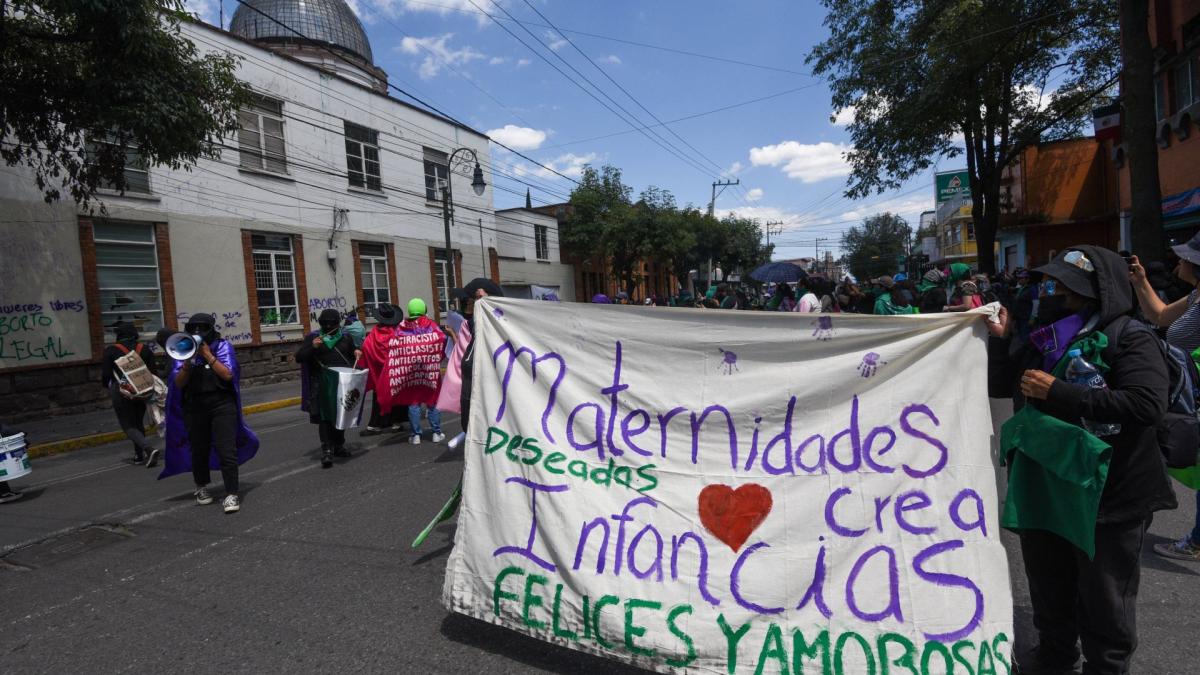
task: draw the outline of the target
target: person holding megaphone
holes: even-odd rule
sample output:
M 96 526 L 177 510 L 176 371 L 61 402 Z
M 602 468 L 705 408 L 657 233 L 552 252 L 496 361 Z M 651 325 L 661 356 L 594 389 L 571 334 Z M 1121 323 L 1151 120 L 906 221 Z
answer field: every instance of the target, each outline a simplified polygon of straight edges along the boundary
M 194 498 L 199 505 L 211 504 L 213 499 L 207 487 L 211 480 L 210 469 L 220 467 L 226 494 L 222 505 L 225 514 L 240 511 L 239 465 L 254 456 L 259 446 L 257 438 L 244 422 L 240 399 L 240 369 L 232 344 L 222 338 L 210 314 L 193 314 L 184 326 L 184 335 L 176 334 L 166 340 L 166 352 L 174 360 L 168 383 L 165 467 L 159 479 L 191 469 L 195 484 Z

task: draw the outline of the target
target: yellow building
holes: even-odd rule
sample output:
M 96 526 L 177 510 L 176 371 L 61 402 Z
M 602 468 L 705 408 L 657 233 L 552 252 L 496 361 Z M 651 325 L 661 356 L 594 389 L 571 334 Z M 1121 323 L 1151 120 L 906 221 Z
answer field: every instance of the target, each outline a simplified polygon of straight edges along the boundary
M 950 262 L 963 262 L 975 266 L 978 260 L 977 248 L 972 217 L 972 205 L 970 199 L 954 199 L 938 204 L 936 219 L 939 260 Z

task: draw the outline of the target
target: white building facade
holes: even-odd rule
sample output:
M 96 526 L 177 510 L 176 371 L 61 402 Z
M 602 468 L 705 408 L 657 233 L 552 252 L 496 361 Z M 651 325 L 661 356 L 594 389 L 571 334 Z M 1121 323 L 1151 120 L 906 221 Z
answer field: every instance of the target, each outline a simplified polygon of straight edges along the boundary
M 218 158 L 202 160 L 189 171 L 127 166 L 130 189 L 123 195 L 105 191 L 89 213 L 68 202 L 45 204 L 30 172 L 9 166 L 0 172 L 1 267 L 9 272 L 0 288 L 0 416 L 16 420 L 38 411 L 65 412 L 103 405 L 97 365 L 104 345 L 112 342 L 111 326 L 118 321 L 132 321 L 148 340 L 160 327 L 179 328 L 192 313 L 213 313 L 224 336 L 237 345 L 244 381 L 251 383 L 295 377 L 289 357 L 322 309 L 356 310 L 372 324 L 370 310 L 379 301 L 405 306 L 410 297 L 425 299 L 435 319 L 445 310 L 447 272 L 441 186 L 448 177 L 447 159 L 458 147 L 470 149 L 481 165 L 487 186 L 477 195 L 471 185 L 475 162 L 463 151 L 452 168 L 454 286 L 479 276 L 503 279 L 501 248 L 511 254 L 517 241 L 534 246 L 536 233 L 522 221 L 499 226 L 494 207 L 489 140 L 479 132 L 386 95 L 385 74 L 371 64 L 365 33 L 341 0 L 258 0 L 265 10 L 339 14 L 336 30 L 306 44 L 254 36 L 263 26 L 236 14 L 230 26 L 242 36 L 202 23 L 185 24 L 183 33 L 201 49 L 241 56 L 238 76 L 252 87 L 259 98 L 239 115 L 240 130 L 225 139 Z M 552 285 L 570 283 L 572 272 L 558 263 L 556 226 L 553 260 L 531 259 L 542 276 L 513 272 Z M 297 20 L 301 30 L 318 24 Z

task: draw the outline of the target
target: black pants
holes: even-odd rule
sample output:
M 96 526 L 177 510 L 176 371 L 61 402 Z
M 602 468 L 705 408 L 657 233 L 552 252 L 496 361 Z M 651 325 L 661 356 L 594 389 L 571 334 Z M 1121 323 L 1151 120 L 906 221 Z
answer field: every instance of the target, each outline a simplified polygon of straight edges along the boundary
M 226 494 L 239 494 L 236 436 L 238 424 L 237 407 L 234 397 L 230 396 L 215 404 L 185 410 L 185 422 L 191 448 L 193 476 L 196 485 L 208 485 L 211 481 L 209 461 L 212 448 L 217 452 Z
M 1125 675 L 1137 645 L 1136 606 L 1140 577 L 1140 554 L 1145 534 L 1151 519 L 1140 522 L 1096 525 L 1095 558 L 1090 561 L 1084 553 L 1061 537 L 1044 531 L 1029 531 L 1021 533 L 1021 548 L 1032 601 L 1033 619 L 1039 642 L 1035 655 L 1041 667 L 1070 669 L 1081 654 L 1076 641 L 1082 642 L 1085 675 Z
M 345 443 L 345 430 L 336 429 L 334 423 L 322 421 L 318 424 L 319 435 L 322 446 L 330 446 L 335 449 L 339 449 L 343 447 Z
M 381 429 L 387 429 L 393 426 L 393 420 L 396 419 L 398 424 L 403 424 L 406 418 L 404 414 L 394 418 L 398 409 L 401 413 L 406 413 L 407 407 L 401 406 L 394 409 L 386 415 L 382 414 L 379 405 L 376 394 L 372 394 L 371 416 L 368 422 L 368 426 Z
M 120 427 L 133 444 L 136 458 L 140 460 L 150 452 L 152 448 L 145 436 L 144 420 L 146 411 L 146 405 L 144 401 L 128 399 L 121 395 L 118 385 L 114 382 L 109 388 L 111 403 Z

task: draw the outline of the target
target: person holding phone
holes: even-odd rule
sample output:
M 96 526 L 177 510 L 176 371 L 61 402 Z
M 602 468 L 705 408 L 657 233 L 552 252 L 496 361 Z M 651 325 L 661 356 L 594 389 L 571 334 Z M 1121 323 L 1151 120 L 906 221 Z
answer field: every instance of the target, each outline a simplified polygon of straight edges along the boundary
M 1165 338 L 1168 344 L 1179 348 L 1189 355 L 1200 347 L 1200 233 L 1187 242 L 1173 247 L 1173 251 L 1180 259 L 1174 275 L 1194 289 L 1186 296 L 1168 304 L 1163 301 L 1152 286 L 1145 269 L 1136 255 L 1128 257 L 1129 276 L 1143 314 L 1151 324 L 1166 327 Z M 1200 491 L 1196 491 L 1196 514 L 1193 529 L 1188 535 L 1174 542 L 1154 544 L 1155 554 L 1172 559 L 1200 562 Z

